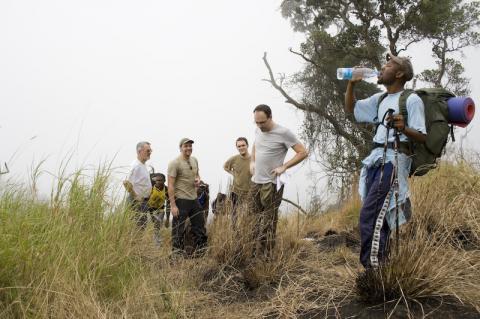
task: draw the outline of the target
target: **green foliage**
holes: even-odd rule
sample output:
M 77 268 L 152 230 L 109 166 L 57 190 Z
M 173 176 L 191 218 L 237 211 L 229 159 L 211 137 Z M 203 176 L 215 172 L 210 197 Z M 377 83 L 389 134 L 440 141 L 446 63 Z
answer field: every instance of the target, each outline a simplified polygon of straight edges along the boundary
M 345 186 L 351 185 L 352 173 L 357 172 L 361 165 L 360 160 L 368 153 L 372 135 L 372 128 L 359 125 L 343 112 L 344 94 L 347 83 L 336 79 L 336 67 L 363 65 L 380 68 L 384 62 L 384 54 L 389 51 L 396 55 L 408 50 L 413 43 L 430 43 L 432 47 L 432 55 L 437 64 L 437 69 L 424 71 L 417 79 L 423 82 L 423 86 L 443 86 L 457 94 L 468 94 L 468 80 L 463 75 L 463 65 L 451 56 L 466 47 L 477 45 L 480 41 L 479 27 L 480 3 L 475 1 L 449 0 L 400 0 L 384 1 L 360 0 L 283 0 L 281 7 L 281 14 L 291 22 L 293 29 L 306 35 L 306 41 L 301 44 L 299 52 L 291 51 L 307 61 L 304 68 L 292 78 L 290 85 L 303 88 L 301 98 L 294 103 L 288 99 L 290 103 L 305 111 L 304 136 L 311 148 L 317 150 L 318 158 L 331 178 L 332 185 Z M 357 88 L 357 98 L 363 98 L 378 91 L 377 85 L 362 82 Z
M 34 199 L 29 191 L 8 184 L 0 196 L 0 285 L 3 291 L 0 298 L 0 310 L 13 316 L 19 316 L 26 311 L 35 315 L 43 305 L 34 302 L 38 294 L 48 296 L 49 301 L 60 295 L 68 295 L 78 289 L 85 289 L 86 294 L 93 294 L 105 302 L 118 301 L 129 288 L 136 277 L 140 275 L 141 262 L 135 253 L 133 243 L 137 235 L 129 213 L 120 207 L 114 213 L 105 203 L 109 176 L 106 170 L 99 169 L 92 182 L 87 183 L 87 179 L 78 172 L 65 180 L 69 187 L 63 188 L 65 196 L 58 196 L 56 202 L 42 202 Z M 19 306 L 23 305 L 29 305 L 27 311 Z

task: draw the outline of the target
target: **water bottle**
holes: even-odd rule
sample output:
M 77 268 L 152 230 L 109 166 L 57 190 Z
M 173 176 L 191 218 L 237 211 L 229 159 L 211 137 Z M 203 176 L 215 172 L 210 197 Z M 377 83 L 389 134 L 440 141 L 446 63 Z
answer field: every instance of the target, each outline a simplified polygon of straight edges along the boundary
M 375 77 L 377 77 L 379 72 L 374 69 L 362 67 L 359 68 L 338 68 L 337 71 L 337 79 L 342 80 L 349 80 L 355 77 L 359 76 L 363 79 Z

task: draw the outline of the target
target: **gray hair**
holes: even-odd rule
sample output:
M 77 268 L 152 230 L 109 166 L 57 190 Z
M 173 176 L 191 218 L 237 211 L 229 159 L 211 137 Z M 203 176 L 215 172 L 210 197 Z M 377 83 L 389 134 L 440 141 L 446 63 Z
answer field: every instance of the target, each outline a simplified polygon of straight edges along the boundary
M 145 145 L 150 145 L 150 143 L 146 141 L 142 141 L 138 143 L 137 142 L 136 149 L 137 153 L 141 151 Z

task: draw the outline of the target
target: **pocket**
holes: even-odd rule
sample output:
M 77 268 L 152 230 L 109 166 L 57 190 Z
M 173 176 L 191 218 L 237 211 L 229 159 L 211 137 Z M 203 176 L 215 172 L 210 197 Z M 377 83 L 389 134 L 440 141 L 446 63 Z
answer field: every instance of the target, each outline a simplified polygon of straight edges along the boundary
M 268 184 L 262 184 L 260 190 L 260 201 L 263 207 L 267 207 L 271 205 L 273 201 L 275 184 L 271 183 L 266 183 Z

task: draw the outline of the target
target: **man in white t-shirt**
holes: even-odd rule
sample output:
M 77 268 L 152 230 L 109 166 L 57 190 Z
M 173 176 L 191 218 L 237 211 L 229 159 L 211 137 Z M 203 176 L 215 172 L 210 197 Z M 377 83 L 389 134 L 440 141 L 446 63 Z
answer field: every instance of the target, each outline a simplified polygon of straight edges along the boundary
M 150 178 L 150 174 L 145 164 L 150 158 L 152 150 L 149 142 L 143 141 L 138 143 L 136 147 L 137 157 L 132 164 L 127 179 L 123 183 L 129 195 L 127 199 L 128 201 L 136 212 L 136 222 L 140 229 L 145 229 L 148 219 L 147 213 L 148 211 L 148 202 L 152 189 L 152 183 Z
M 255 140 L 252 151 L 250 168 L 253 175 L 248 197 L 248 202 L 250 206 L 249 211 L 256 219 L 254 235 L 257 243 L 254 254 L 261 257 L 268 257 L 271 253 L 275 244 L 276 229 L 278 217 L 278 211 L 283 195 L 283 185 L 277 189 L 277 177 L 284 173 L 288 169 L 302 162 L 309 155 L 304 146 L 290 130 L 274 122 L 272 118 L 272 111 L 268 105 L 260 104 L 254 110 L 254 119 L 257 126 L 255 136 Z M 287 162 L 284 162 L 287 153 L 290 148 L 295 152 L 295 156 Z

